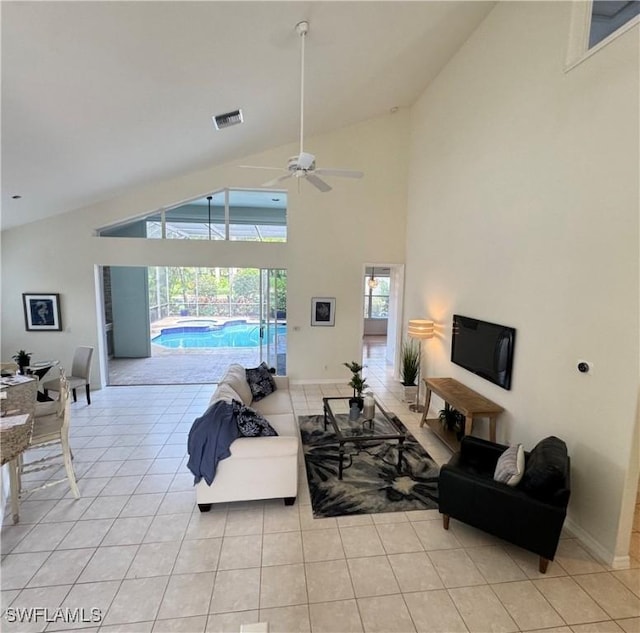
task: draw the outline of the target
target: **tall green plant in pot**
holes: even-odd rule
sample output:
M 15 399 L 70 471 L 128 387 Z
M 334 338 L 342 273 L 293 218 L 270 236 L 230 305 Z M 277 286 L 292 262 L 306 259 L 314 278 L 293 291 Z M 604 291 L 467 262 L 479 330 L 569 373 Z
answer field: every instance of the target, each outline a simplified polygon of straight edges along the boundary
M 418 389 L 417 382 L 420 366 L 420 349 L 418 344 L 412 339 L 408 339 L 403 342 L 401 350 L 401 381 L 404 388 L 404 398 L 406 402 L 416 402 Z

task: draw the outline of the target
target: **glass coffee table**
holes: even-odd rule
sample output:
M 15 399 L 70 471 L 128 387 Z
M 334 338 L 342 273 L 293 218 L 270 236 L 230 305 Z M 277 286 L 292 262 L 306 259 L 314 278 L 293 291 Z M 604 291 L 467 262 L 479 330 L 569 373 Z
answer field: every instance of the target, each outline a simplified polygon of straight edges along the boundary
M 349 419 L 349 397 L 323 397 L 324 429 L 327 430 L 327 423 L 331 424 L 338 442 L 339 462 L 338 480 L 343 480 L 343 471 L 352 465 L 353 454 L 348 455 L 348 464 L 344 465 L 345 457 L 345 445 L 349 443 L 356 447 L 356 454 L 365 449 L 368 444 L 394 441 L 398 441 L 398 451 L 397 472 L 401 472 L 404 441 L 406 437 L 406 430 L 399 424 L 399 420 L 384 410 L 378 401 L 374 397 L 375 407 L 375 416 L 370 420 L 361 416 L 355 421 Z

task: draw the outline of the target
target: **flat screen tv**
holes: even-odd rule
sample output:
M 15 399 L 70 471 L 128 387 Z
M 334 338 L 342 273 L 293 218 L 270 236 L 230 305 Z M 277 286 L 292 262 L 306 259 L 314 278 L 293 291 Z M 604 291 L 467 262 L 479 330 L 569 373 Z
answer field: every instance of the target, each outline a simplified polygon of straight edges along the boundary
M 512 365 L 516 330 L 513 328 L 459 315 L 453 315 L 453 327 L 451 357 L 452 362 L 490 381 L 507 390 L 511 388 Z

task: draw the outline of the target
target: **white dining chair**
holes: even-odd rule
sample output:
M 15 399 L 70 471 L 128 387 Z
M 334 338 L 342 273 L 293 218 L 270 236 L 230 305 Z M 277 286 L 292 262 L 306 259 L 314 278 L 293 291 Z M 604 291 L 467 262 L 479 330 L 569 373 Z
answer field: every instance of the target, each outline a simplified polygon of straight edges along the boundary
M 14 466 L 17 470 L 16 477 L 18 484 L 19 495 L 23 496 L 31 492 L 52 486 L 67 481 L 74 497 L 79 498 L 80 494 L 77 483 L 72 461 L 72 455 L 69 437 L 71 417 L 70 412 L 70 386 L 62 372 L 56 388 L 59 393 L 56 410 L 53 414 L 35 417 L 31 439 L 28 447 L 16 462 Z M 48 482 L 38 487 L 28 490 L 22 488 L 22 475 L 34 473 L 53 468 L 57 469 L 61 466 L 58 460 L 61 456 L 67 477 Z M 60 452 L 27 462 L 30 449 L 48 449 L 56 445 L 60 445 Z
M 90 381 L 91 363 L 94 347 L 81 346 L 76 348 L 73 358 L 71 373 L 67 378 L 73 397 L 73 402 L 77 401 L 76 387 L 85 386 L 86 392 L 87 404 L 91 405 L 90 392 Z M 57 390 L 58 381 L 55 379 L 47 381 L 42 384 L 45 396 L 47 396 L 49 390 Z

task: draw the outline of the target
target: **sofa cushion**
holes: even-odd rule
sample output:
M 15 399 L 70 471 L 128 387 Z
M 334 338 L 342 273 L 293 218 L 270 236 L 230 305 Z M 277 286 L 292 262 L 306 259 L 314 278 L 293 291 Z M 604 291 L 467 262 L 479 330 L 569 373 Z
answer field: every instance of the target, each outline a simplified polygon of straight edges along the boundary
M 297 455 L 299 450 L 299 446 L 297 438 L 291 437 L 260 437 L 250 438 L 240 437 L 233 442 L 230 448 L 231 454 L 231 458 L 250 459 L 278 458 Z M 247 462 L 246 467 L 251 469 L 251 464 Z M 254 475 L 260 477 L 260 471 Z
M 210 405 L 219 400 L 224 400 L 230 403 L 235 400 L 238 401 L 242 401 L 240 394 L 235 390 L 233 388 L 230 384 L 221 382 L 216 389 L 213 394 L 211 398 Z
M 494 473 L 494 480 L 513 487 L 517 485 L 523 477 L 525 460 L 524 455 L 524 450 L 522 444 L 517 444 L 506 449 L 498 459 Z
M 268 416 L 268 420 L 272 427 L 275 429 L 279 436 L 291 436 L 299 439 L 299 429 L 296 418 L 292 413 L 281 414 L 272 414 Z
M 523 477 L 520 484 L 521 488 L 533 496 L 540 498 L 546 498 L 551 496 L 559 489 L 565 485 L 565 477 L 568 461 L 567 448 L 565 442 L 554 436 L 550 436 L 540 441 L 531 452 L 527 460 Z
M 245 369 L 246 379 L 249 386 L 254 402 L 260 401 L 271 394 L 275 392 L 277 388 L 273 376 L 265 362 L 263 362 L 258 367 Z
M 251 404 L 252 400 L 252 392 L 247 381 L 245 369 L 242 365 L 236 364 L 231 364 L 226 373 L 220 382 L 230 385 L 233 389 L 240 396 L 239 400 L 247 406 Z
M 241 434 L 246 437 L 271 436 L 277 436 L 278 434 L 269 423 L 265 417 L 252 408 L 244 405 L 240 402 L 234 400 L 233 402 L 237 425 Z
M 262 400 L 252 402 L 251 406 L 269 419 L 275 414 L 292 413 L 292 405 L 290 395 L 288 391 L 277 391 Z

